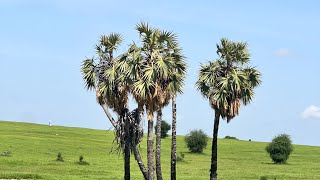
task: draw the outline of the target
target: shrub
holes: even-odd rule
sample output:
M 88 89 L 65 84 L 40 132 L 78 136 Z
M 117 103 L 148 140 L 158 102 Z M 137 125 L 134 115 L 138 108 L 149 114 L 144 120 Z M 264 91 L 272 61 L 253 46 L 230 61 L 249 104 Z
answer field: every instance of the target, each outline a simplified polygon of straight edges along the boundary
M 289 157 L 293 150 L 292 142 L 289 135 L 285 134 L 281 134 L 277 136 L 272 140 L 272 141 L 266 148 L 266 150 L 269 154 L 271 158 L 274 163 L 285 163 Z
M 170 129 L 171 129 L 171 125 L 166 122 L 167 121 L 162 120 L 161 123 L 161 138 L 165 138 L 168 137 L 168 134 L 167 134 Z M 157 134 L 157 129 L 155 125 L 155 131 Z
M 0 155 L 1 156 L 8 156 L 6 157 L 11 156 L 11 151 L 7 150 L 5 151 L 3 151 Z
M 225 135 L 225 139 L 231 139 L 238 140 L 236 137 L 230 136 L 227 135 L 226 137 Z
M 62 161 L 64 161 L 62 155 L 62 153 L 60 151 L 57 155 L 57 157 L 56 161 L 64 162 Z
M 260 180 L 269 180 L 268 176 L 262 176 L 261 175 Z M 270 178 L 270 180 L 277 180 L 277 178 L 275 176 L 274 178 Z
M 184 161 L 185 154 L 181 152 L 177 155 L 176 161 L 177 159 L 177 162 L 181 162 Z
M 79 158 L 79 162 L 83 162 L 84 158 L 83 155 L 80 155 Z
M 208 136 L 201 130 L 193 130 L 185 137 L 185 141 L 189 150 L 194 153 L 202 153 L 204 149 L 207 145 L 208 140 Z
M 268 177 L 266 176 L 262 176 L 261 175 L 260 180 L 268 180 Z
M 81 165 L 89 165 L 89 163 L 85 161 L 84 160 L 84 156 L 82 155 L 79 156 L 79 160 L 78 164 Z

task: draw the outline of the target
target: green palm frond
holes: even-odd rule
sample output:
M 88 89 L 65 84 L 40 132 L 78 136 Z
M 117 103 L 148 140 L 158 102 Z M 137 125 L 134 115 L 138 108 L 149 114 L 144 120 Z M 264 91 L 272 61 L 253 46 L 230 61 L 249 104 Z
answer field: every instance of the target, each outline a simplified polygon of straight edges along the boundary
M 204 97 L 210 97 L 210 93 L 212 93 L 213 89 L 216 89 L 219 83 L 218 78 L 221 78 L 221 76 L 223 69 L 220 65 L 221 65 L 221 62 L 220 61 L 217 61 L 213 62 L 209 62 L 208 64 L 204 64 L 200 65 L 199 75 L 196 84 L 197 89 L 199 90 Z
M 159 35 L 159 43 L 165 43 L 166 47 L 167 45 L 170 49 L 174 49 L 172 48 L 175 47 L 177 43 L 177 38 L 176 34 L 175 34 L 171 31 L 161 31 Z
M 110 36 L 109 37 L 108 40 L 109 38 L 110 51 L 116 51 L 119 45 L 122 43 L 123 39 L 121 35 L 117 33 L 112 33 L 108 35 Z
M 182 94 L 183 92 L 184 81 L 185 77 L 184 74 L 183 74 L 176 72 L 170 75 L 170 79 L 168 85 L 169 94 L 170 93 L 173 95 L 178 94 L 176 93 Z
M 147 99 L 153 96 L 155 91 L 155 84 L 150 81 L 146 81 L 142 79 L 138 80 L 133 84 L 133 92 L 135 95 L 136 96 L 144 100 L 145 101 L 149 100 Z
M 96 66 L 93 58 L 91 59 L 85 59 L 82 64 L 81 69 L 83 80 L 84 80 L 86 89 L 90 90 L 94 90 L 96 87 Z
M 95 46 L 95 48 L 100 59 L 111 61 L 113 60 L 113 52 L 117 50 L 120 44 L 122 43 L 123 39 L 121 35 L 117 33 L 111 33 L 108 35 L 104 35 L 100 36 L 100 40 L 98 45 Z
M 100 38 L 100 45 L 105 48 L 104 51 L 110 53 L 108 52 L 116 51 L 119 45 L 122 43 L 123 39 L 121 35 L 117 33 L 111 33 L 108 35 L 102 35 Z
M 254 93 L 253 89 L 248 86 L 246 87 L 244 87 L 241 92 L 241 100 L 244 105 L 245 105 L 249 104 L 252 100 L 254 95 Z
M 170 68 L 174 67 L 174 63 L 172 59 L 173 58 L 167 57 L 163 58 L 159 58 L 157 62 L 156 63 L 157 70 L 159 73 L 159 77 L 164 78 L 162 79 L 166 80 L 170 77 L 168 77 L 172 71 L 172 69 Z
M 148 23 L 142 22 L 140 22 L 140 23 L 136 25 L 136 29 L 140 35 L 145 35 L 146 37 L 150 37 L 152 33 L 154 30 L 154 29 L 149 26 Z
M 112 83 L 112 84 L 116 83 L 117 77 L 118 79 L 117 75 L 119 75 L 117 71 L 116 66 L 117 65 L 113 64 L 111 66 L 106 69 L 105 68 L 104 75 L 106 80 L 104 80 L 109 82 L 107 83 Z
M 248 82 L 247 75 L 242 71 L 235 69 L 233 69 L 227 77 L 230 84 L 227 86 L 230 86 L 229 90 L 236 93 L 237 94 L 240 94 L 241 90 Z M 236 97 L 238 95 L 235 95 L 235 96 Z
M 215 45 L 217 46 L 217 53 L 221 58 L 222 59 L 226 60 L 229 65 L 233 64 L 234 63 L 244 64 L 248 63 L 250 59 L 250 55 L 248 50 L 248 46 L 247 43 L 243 42 L 234 42 L 229 40 L 225 38 L 221 38 L 220 44 Z
M 149 64 L 145 66 L 143 70 L 143 80 L 145 81 L 152 82 L 150 81 L 155 82 L 157 81 L 158 73 L 157 68 L 156 66 L 152 64 Z
M 144 59 L 142 54 L 142 50 L 135 44 L 132 44 L 129 48 L 127 52 L 122 55 L 117 61 L 117 68 L 119 69 L 119 73 L 120 72 L 128 78 L 128 80 L 131 79 L 130 81 L 135 81 L 135 79 L 140 79 L 143 74 L 141 69 L 143 68 L 144 64 Z
M 252 67 L 248 67 L 248 68 L 243 69 L 243 72 L 249 77 L 247 77 L 251 87 L 253 88 L 259 86 L 261 83 L 261 73 L 259 71 Z

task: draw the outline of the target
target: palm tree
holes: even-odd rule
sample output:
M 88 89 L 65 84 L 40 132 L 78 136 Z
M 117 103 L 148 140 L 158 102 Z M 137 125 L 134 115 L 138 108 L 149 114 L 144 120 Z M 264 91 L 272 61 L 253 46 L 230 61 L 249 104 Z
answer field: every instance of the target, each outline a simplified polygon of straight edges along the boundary
M 130 179 L 130 150 L 134 153 L 136 159 L 143 174 L 146 179 L 146 170 L 142 162 L 137 146 L 141 142 L 143 132 L 141 126 L 140 114 L 138 109 L 131 112 L 128 109 L 128 102 L 129 86 L 124 79 L 125 76 L 117 69 L 117 60 L 120 58 L 114 58 L 114 52 L 122 41 L 121 35 L 113 33 L 108 36 L 101 36 L 99 44 L 95 46 L 98 56 L 98 63 L 96 63 L 94 58 L 84 60 L 81 69 L 87 90 L 96 90 L 96 97 L 97 101 L 103 109 L 108 118 L 115 129 L 116 134 L 115 139 L 118 144 L 118 150 L 123 151 L 124 155 L 124 164 L 125 174 L 124 179 Z M 116 122 L 110 113 L 109 108 L 118 114 L 119 118 Z
M 175 180 L 176 178 L 176 112 L 176 97 L 178 93 L 181 94 L 182 92 L 182 87 L 183 87 L 186 74 L 186 66 L 185 57 L 182 55 L 181 50 L 178 45 L 179 44 L 176 44 L 172 56 L 175 61 L 173 69 L 173 73 L 174 72 L 171 76 L 170 90 L 172 103 L 172 133 L 171 154 L 171 180 Z
M 166 99 L 165 105 L 167 105 L 171 98 L 174 107 L 176 103 L 175 98 L 178 93 L 182 93 L 182 89 L 184 84 L 184 80 L 186 75 L 186 63 L 180 49 L 178 42 L 175 40 L 173 41 L 171 40 L 167 48 L 165 48 L 165 52 L 164 57 L 168 58 L 173 62 L 169 67 L 170 69 L 167 80 L 163 81 L 160 81 L 162 87 L 166 87 L 162 90 L 167 92 L 165 93 L 170 94 L 170 99 Z M 157 179 L 162 179 L 161 174 L 161 165 L 160 161 L 161 145 L 161 127 L 162 111 L 161 107 L 157 113 L 157 120 L 156 125 L 157 129 L 156 134 L 156 165 Z M 174 119 L 172 123 L 174 127 L 172 130 L 173 134 L 172 139 L 172 153 L 176 154 L 176 120 Z M 175 165 L 176 160 L 176 156 L 171 157 L 171 163 L 174 164 L 172 173 L 176 176 Z M 175 113 L 177 112 L 172 112 Z
M 131 78 L 130 82 L 132 85 L 131 91 L 137 103 L 140 110 L 145 109 L 148 117 L 147 153 L 148 165 L 148 179 L 153 180 L 154 178 L 154 163 L 153 140 L 153 133 L 154 113 L 157 112 L 157 119 L 161 120 L 162 110 L 163 107 L 169 104 L 173 90 L 177 85 L 172 82 L 175 77 L 177 80 L 173 67 L 177 67 L 174 57 L 178 45 L 176 41 L 176 36 L 172 32 L 162 31 L 156 28 L 151 28 L 147 23 L 139 23 L 136 27 L 142 42 L 140 48 L 137 44 L 132 44 L 124 58 L 121 59 L 119 65 L 124 73 L 126 71 L 126 76 Z M 160 157 L 160 144 L 161 123 L 157 123 L 157 129 L 160 129 L 157 133 L 159 133 L 159 138 L 157 138 L 156 165 L 157 163 L 157 179 L 162 179 Z
M 220 44 L 217 44 L 217 53 L 219 57 L 216 61 L 201 65 L 197 82 L 196 83 L 196 87 L 205 98 L 208 98 L 211 106 L 214 110 L 215 114 L 214 122 L 212 146 L 212 151 L 210 175 L 211 180 L 217 180 L 217 141 L 220 117 L 227 120 L 228 124 L 236 115 L 238 115 L 241 104 L 246 105 L 250 103 L 254 95 L 254 88 L 258 86 L 261 82 L 261 75 L 259 71 L 252 67 L 248 67 L 250 56 L 246 43 L 240 42 L 234 42 L 227 39 L 223 38 Z

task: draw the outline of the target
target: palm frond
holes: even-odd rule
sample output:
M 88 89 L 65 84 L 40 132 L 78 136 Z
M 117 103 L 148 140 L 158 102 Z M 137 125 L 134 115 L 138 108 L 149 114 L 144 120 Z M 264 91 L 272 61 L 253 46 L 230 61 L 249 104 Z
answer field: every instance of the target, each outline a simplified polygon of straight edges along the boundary
M 183 93 L 184 79 L 185 79 L 184 74 L 183 74 L 176 72 L 172 74 L 171 73 L 168 85 L 168 89 L 170 94 L 175 95 L 178 93 L 181 94 Z
M 154 29 L 149 26 L 148 23 L 143 22 L 139 22 L 141 23 L 137 24 L 135 29 L 137 30 L 141 37 L 145 37 L 145 39 L 149 39 L 151 35 L 154 30 Z
M 96 67 L 93 57 L 92 59 L 88 59 L 88 58 L 84 60 L 81 67 L 82 77 L 85 83 L 85 85 L 86 89 L 90 90 L 94 90 L 96 87 Z
M 231 41 L 226 38 L 222 38 L 219 45 L 218 43 L 217 46 L 217 53 L 220 57 L 220 59 L 226 61 L 229 65 L 230 66 L 232 64 L 237 63 L 242 65 L 248 63 L 250 59 L 250 55 L 248 50 L 248 46 L 247 43 L 243 42 L 237 42 Z
M 248 80 L 250 84 L 250 85 L 252 88 L 256 87 L 260 85 L 262 80 L 261 79 L 261 73 L 259 71 L 252 67 L 248 67 L 248 68 L 243 69 L 243 72 L 248 76 Z

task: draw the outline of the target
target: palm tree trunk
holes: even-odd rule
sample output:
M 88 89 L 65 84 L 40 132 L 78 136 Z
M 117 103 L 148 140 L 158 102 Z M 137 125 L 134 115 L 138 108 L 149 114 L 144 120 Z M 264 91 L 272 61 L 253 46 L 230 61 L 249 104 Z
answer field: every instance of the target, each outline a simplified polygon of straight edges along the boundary
M 154 178 L 154 160 L 153 143 L 153 117 L 152 115 L 152 119 L 150 115 L 150 120 L 148 117 L 148 126 L 147 143 L 147 151 L 148 169 L 148 178 L 149 180 L 153 180 Z
M 134 147 L 132 147 L 132 150 L 136 160 L 143 175 L 145 180 L 148 180 L 148 172 L 144 165 L 144 164 L 142 160 L 139 152 L 136 145 L 134 143 Z
M 131 145 L 127 144 L 125 146 L 124 155 L 125 153 L 124 157 L 125 155 L 124 160 L 124 168 L 125 172 L 124 179 L 126 180 L 130 180 L 130 146 Z
M 161 163 L 160 156 L 161 158 L 161 129 L 162 113 L 162 109 L 159 109 L 157 113 L 156 131 L 156 172 L 157 180 L 162 180 Z
M 109 120 L 115 129 L 116 127 L 117 129 L 117 125 L 111 114 L 107 105 L 108 104 L 101 104 L 101 106 L 103 109 Z
M 211 164 L 210 175 L 210 180 L 217 180 L 217 140 L 218 136 L 219 122 L 220 114 L 217 109 L 216 111 L 215 109 L 215 113 L 214 126 L 213 131 L 212 148 Z
M 173 96 L 172 101 L 172 135 L 171 152 L 171 180 L 176 180 L 176 96 Z
M 128 118 L 126 118 L 126 116 L 121 117 L 126 119 L 122 119 L 125 121 L 125 140 L 124 157 L 124 169 L 125 173 L 124 178 L 126 180 L 130 180 L 130 142 L 128 142 L 130 137 L 129 136 L 130 132 Z

